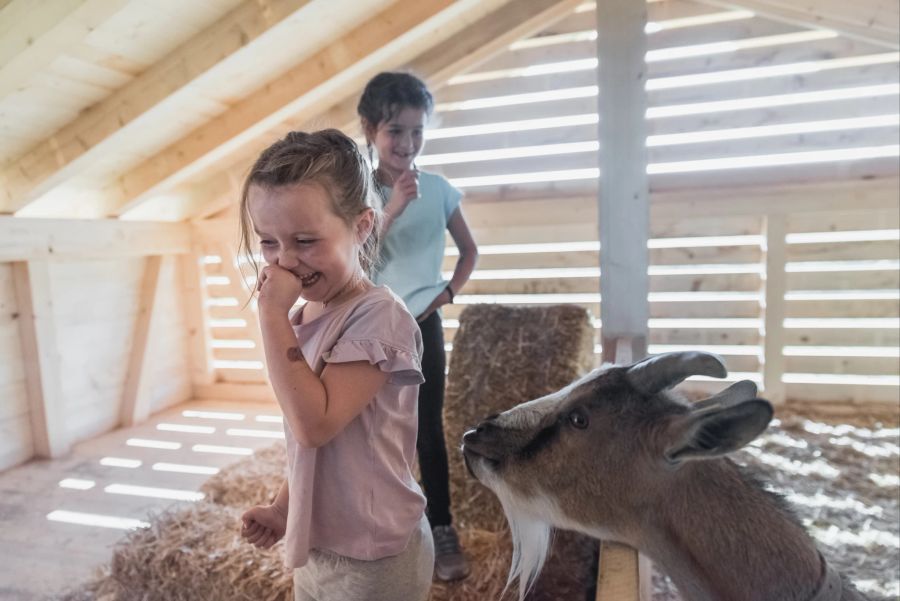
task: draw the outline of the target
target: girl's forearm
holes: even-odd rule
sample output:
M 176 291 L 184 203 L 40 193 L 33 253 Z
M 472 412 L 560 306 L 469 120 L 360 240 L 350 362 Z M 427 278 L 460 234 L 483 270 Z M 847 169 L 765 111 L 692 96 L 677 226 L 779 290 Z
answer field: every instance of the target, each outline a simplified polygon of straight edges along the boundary
M 278 492 L 272 502 L 278 509 L 282 510 L 283 514 L 287 515 L 289 503 L 289 493 L 288 480 L 285 478 Z
M 457 294 L 468 281 L 476 265 L 478 254 L 476 249 L 459 249 L 460 254 L 455 266 L 453 274 L 449 283 L 454 294 Z
M 297 441 L 304 446 L 314 446 L 313 436 L 319 429 L 319 424 L 325 415 L 327 406 L 327 397 L 325 388 L 321 380 L 310 368 L 300 353 L 296 336 L 286 313 L 274 315 L 260 306 L 260 323 L 269 377 L 277 399 L 289 428 Z

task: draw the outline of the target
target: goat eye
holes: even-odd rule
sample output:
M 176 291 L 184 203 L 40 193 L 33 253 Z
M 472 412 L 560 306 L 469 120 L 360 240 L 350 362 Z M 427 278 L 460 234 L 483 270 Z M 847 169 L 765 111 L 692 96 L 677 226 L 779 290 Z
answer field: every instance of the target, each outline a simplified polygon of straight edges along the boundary
M 588 427 L 589 423 L 588 417 L 585 414 L 578 410 L 570 412 L 568 416 L 568 420 L 573 427 L 580 429 L 584 429 Z

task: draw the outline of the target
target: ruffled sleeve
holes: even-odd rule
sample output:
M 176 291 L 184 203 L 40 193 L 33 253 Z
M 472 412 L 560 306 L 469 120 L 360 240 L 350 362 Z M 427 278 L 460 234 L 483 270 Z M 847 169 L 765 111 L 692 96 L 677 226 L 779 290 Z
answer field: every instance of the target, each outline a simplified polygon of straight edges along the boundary
M 420 329 L 399 298 L 386 288 L 382 287 L 373 290 L 368 301 L 358 306 L 347 320 L 338 339 L 330 350 L 322 354 L 322 359 L 327 363 L 339 363 L 365 361 L 378 367 L 382 372 L 390 374 L 389 383 L 402 386 L 421 384 L 424 380 L 421 370 L 421 359 L 422 343 Z
M 368 361 L 371 365 L 375 365 L 383 372 L 390 374 L 388 382 L 395 385 L 405 386 L 424 383 L 419 356 L 415 353 L 394 347 L 384 341 L 375 339 L 358 340 L 348 339 L 340 339 L 331 350 L 323 354 L 323 360 L 327 363 L 340 363 L 360 361 Z

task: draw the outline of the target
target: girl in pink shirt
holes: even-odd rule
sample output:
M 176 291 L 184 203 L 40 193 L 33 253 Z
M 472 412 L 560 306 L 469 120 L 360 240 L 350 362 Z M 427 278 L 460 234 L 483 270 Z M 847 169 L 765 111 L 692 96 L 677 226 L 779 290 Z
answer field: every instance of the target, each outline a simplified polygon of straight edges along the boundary
M 294 597 L 299 601 L 425 601 L 430 587 L 434 557 L 432 537 L 424 515 L 425 499 L 410 470 L 415 457 L 417 388 L 422 379 L 420 364 L 421 339 L 417 323 L 390 289 L 374 286 L 368 277 L 377 249 L 378 219 L 369 167 L 352 140 L 334 129 L 308 134 L 294 131 L 262 153 L 246 179 L 241 200 L 242 247 L 252 262 L 251 238 L 258 237 L 265 265 L 258 273 L 258 311 L 269 376 L 284 417 L 289 475 L 272 504 L 253 507 L 244 513 L 242 534 L 253 545 L 267 549 L 284 536 L 287 566 L 294 568 Z M 306 302 L 299 310 L 291 311 L 301 296 Z

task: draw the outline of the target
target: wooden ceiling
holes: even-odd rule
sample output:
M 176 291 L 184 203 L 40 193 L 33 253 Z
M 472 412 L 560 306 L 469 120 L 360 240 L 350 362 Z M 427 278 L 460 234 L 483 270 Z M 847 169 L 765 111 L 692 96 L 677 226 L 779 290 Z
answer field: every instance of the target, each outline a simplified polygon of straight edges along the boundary
M 574 10 L 583 0 L 156 0 L 0 0 L 0 214 L 65 218 L 107 218 L 181 220 L 209 216 L 234 201 L 244 170 L 258 151 L 288 129 L 326 126 L 353 127 L 356 97 L 367 79 L 383 69 L 412 68 L 435 86 L 493 56 L 515 40 L 531 35 Z M 769 18 L 833 29 L 843 34 L 896 50 L 899 45 L 897 0 L 704 0 L 718 6 L 747 8 Z

